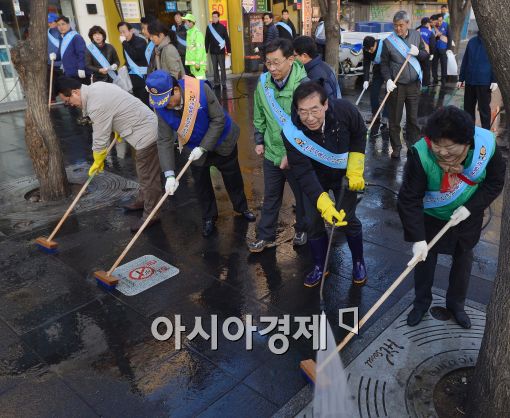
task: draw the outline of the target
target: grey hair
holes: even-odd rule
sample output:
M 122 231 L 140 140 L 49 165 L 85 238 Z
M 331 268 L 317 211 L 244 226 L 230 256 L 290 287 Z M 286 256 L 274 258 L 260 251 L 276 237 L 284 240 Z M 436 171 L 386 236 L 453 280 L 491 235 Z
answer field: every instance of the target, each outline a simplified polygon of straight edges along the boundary
M 394 16 L 393 21 L 394 23 L 399 21 L 403 20 L 408 23 L 410 22 L 409 14 L 406 11 L 402 10 L 400 11 L 398 11 Z

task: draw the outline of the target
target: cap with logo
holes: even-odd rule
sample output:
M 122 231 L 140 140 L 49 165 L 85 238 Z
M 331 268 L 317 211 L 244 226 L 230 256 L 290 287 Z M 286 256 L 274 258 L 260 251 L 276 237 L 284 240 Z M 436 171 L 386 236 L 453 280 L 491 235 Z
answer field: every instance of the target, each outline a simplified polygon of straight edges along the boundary
M 167 106 L 168 102 L 173 90 L 174 84 L 175 79 L 168 73 L 162 70 L 157 70 L 148 75 L 146 81 L 146 88 L 149 93 L 149 102 L 152 107 L 157 109 L 162 108 Z

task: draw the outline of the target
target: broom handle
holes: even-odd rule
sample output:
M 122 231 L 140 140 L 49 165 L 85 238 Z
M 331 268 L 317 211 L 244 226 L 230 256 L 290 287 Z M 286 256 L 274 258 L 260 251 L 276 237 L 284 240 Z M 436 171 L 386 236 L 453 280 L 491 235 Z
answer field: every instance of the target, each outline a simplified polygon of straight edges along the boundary
M 88 178 L 71 204 L 47 240 L 51 241 L 55 236 L 75 206 L 81 197 L 84 193 L 94 177 L 98 173 L 95 170 Z M 112 141 L 107 150 L 107 154 L 109 153 L 115 144 L 116 140 L 112 140 Z
M 52 92 L 53 82 L 54 64 L 54 60 L 52 59 L 51 58 L 50 76 L 49 89 L 48 106 L 50 110 L 51 108 L 51 102 Z
M 361 99 L 367 89 L 365 88 L 364 88 L 361 93 L 356 102 L 355 103 L 356 106 L 358 106 Z
M 358 330 L 362 327 L 379 308 L 414 268 L 418 262 L 417 260 L 416 262 L 406 268 L 390 287 L 387 290 L 358 323 Z M 318 367 L 317 372 L 321 371 L 332 359 L 335 355 L 341 351 L 356 334 L 351 331 L 341 342 L 336 348 L 335 351 L 328 356 L 323 364 Z M 452 225 L 451 219 L 428 244 L 428 249 L 429 251 L 448 230 Z
M 368 132 L 370 132 L 375 122 L 386 102 L 391 92 L 388 91 L 385 96 L 371 122 L 368 129 Z M 404 69 L 409 61 L 411 57 L 411 55 L 407 55 L 407 56 L 399 71 L 396 76 L 394 80 L 395 85 L 396 84 Z
M 146 219 L 142 225 L 121 254 L 115 262 L 107 273 L 107 276 L 110 276 L 114 270 L 115 270 L 139 237 L 146 227 L 150 221 L 154 216 L 162 205 L 168 196 L 168 191 L 163 196 Z M 177 177 L 176 180 L 178 182 L 192 162 L 192 160 L 188 160 L 184 167 L 182 168 Z

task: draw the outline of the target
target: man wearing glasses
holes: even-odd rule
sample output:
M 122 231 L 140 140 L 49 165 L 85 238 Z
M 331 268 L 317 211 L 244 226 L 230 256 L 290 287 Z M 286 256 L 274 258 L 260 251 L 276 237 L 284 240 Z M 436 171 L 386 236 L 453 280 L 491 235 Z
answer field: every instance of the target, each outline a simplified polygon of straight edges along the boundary
M 364 189 L 365 183 L 363 178 L 366 140 L 366 128 L 362 116 L 353 104 L 343 99 L 327 98 L 325 89 L 317 82 L 309 81 L 300 85 L 294 93 L 291 120 L 286 121 L 283 130 L 284 143 L 291 170 L 306 197 L 304 201 L 308 225 L 309 242 L 315 266 L 313 270 L 306 276 L 304 283 L 305 287 L 313 287 L 320 283 L 323 272 L 327 252 L 328 240 L 323 221 L 343 227 L 352 256 L 352 279 L 354 284 L 360 286 L 366 282 L 367 274 L 363 254 L 362 227 L 360 220 L 356 216 L 357 197 L 356 192 Z M 344 175 L 348 180 L 348 189 L 339 205 L 343 209 L 338 211 L 329 196 L 330 189 L 338 200 Z
M 257 85 L 254 101 L 255 150 L 258 156 L 263 156 L 264 186 L 264 200 L 260 221 L 257 226 L 257 238 L 253 241 L 248 243 L 248 247 L 251 252 L 260 252 L 267 248 L 275 246 L 276 233 L 279 211 L 281 207 L 285 182 L 288 181 L 296 200 L 296 224 L 293 245 L 304 245 L 307 241 L 305 215 L 301 191 L 292 173 L 288 168 L 287 157 L 281 134 L 282 126 L 281 117 L 274 113 L 275 106 L 279 107 L 284 117 L 290 115 L 293 92 L 307 76 L 304 67 L 294 61 L 294 50 L 291 42 L 286 39 L 276 39 L 267 46 L 265 64 L 269 71 L 262 74 Z

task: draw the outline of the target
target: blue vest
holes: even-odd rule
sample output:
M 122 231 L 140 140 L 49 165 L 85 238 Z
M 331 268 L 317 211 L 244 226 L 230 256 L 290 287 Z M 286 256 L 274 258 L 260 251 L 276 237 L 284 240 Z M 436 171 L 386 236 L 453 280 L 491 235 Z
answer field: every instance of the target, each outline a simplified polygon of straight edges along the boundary
M 443 22 L 439 28 L 439 30 L 441 33 L 443 35 L 447 37 L 448 37 L 449 33 L 448 23 L 447 25 L 447 23 L 443 21 Z M 439 38 L 438 38 L 436 43 L 436 47 L 439 49 L 447 49 L 448 43 L 443 41 Z
M 209 127 L 209 123 L 208 104 L 204 87 L 205 80 L 200 80 L 200 107 L 198 111 L 192 133 L 189 140 L 186 145 L 188 148 L 192 149 L 200 145 Z M 177 111 L 165 108 L 157 109 L 156 110 L 159 116 L 175 131 L 177 131 L 181 123 L 182 117 Z M 230 132 L 232 121 L 228 113 L 224 109 L 225 121 L 225 125 L 222 133 L 216 144 L 216 147 L 222 143 Z M 178 81 L 182 95 L 184 91 L 184 78 Z
M 430 40 L 432 36 L 434 36 L 433 32 L 429 29 L 425 27 L 420 27 L 420 33 L 423 40 L 427 45 L 430 45 Z

